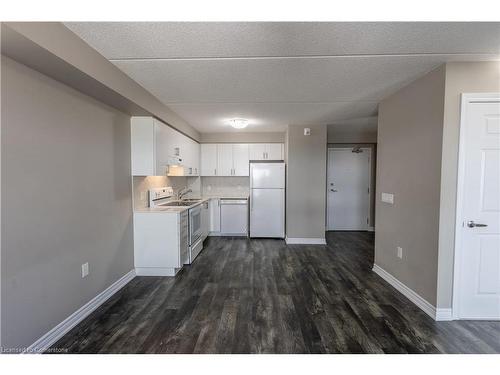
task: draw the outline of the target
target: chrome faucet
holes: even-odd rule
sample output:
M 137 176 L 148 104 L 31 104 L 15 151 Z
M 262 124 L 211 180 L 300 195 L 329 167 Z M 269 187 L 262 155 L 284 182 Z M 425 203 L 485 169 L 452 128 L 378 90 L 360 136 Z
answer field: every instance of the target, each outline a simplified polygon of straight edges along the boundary
M 178 191 L 177 196 L 178 196 L 178 200 L 181 200 L 183 196 L 184 196 L 189 193 L 192 192 L 192 189 L 182 188 Z M 185 190 L 186 189 L 188 190 Z

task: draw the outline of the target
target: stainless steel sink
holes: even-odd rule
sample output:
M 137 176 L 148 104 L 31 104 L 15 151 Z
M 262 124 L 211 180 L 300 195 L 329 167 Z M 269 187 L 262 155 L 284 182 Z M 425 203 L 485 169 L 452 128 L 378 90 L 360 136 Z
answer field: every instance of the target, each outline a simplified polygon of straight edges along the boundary
M 181 201 L 173 201 L 175 202 L 170 202 L 162 204 L 159 206 L 166 207 L 175 207 L 186 206 L 190 206 L 194 203 L 193 202 Z

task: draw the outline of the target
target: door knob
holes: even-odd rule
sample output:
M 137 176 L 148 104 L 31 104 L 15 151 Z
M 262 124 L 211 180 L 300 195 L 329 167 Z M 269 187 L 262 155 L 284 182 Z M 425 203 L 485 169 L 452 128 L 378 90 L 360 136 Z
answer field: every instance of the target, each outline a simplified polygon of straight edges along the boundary
M 330 189 L 330 191 L 335 192 L 339 191 L 335 189 Z
M 467 222 L 467 226 L 470 228 L 479 227 L 486 227 L 489 225 L 480 223 L 476 223 L 472 220 Z

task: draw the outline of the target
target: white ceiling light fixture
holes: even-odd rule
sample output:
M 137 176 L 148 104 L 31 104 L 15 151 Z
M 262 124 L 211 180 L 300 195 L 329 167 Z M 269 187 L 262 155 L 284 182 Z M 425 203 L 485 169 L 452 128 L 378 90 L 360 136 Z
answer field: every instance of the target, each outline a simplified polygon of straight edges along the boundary
M 242 129 L 248 126 L 249 121 L 246 119 L 240 118 L 237 118 L 229 120 L 230 125 L 234 128 L 238 129 Z

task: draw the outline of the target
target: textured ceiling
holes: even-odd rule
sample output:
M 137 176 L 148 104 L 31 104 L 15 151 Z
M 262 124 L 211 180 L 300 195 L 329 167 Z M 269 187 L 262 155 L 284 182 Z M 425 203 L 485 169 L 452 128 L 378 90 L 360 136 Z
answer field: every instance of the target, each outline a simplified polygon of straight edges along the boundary
M 498 59 L 500 52 L 500 23 L 66 23 L 68 27 L 132 78 L 137 81 L 201 132 L 233 131 L 225 121 L 233 117 L 250 118 L 250 126 L 244 131 L 282 131 L 287 124 L 330 124 L 349 119 L 376 115 L 378 102 L 404 85 L 447 61 L 470 61 Z

